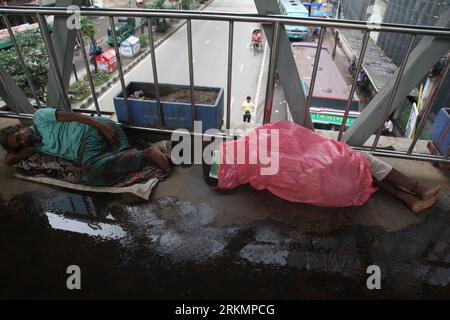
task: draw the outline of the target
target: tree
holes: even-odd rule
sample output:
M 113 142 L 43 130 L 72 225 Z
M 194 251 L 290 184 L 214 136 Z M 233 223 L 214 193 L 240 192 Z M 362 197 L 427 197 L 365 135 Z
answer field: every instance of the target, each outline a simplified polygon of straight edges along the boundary
M 167 21 L 164 17 L 163 19 L 152 19 L 152 23 L 154 20 L 156 23 L 156 27 L 155 31 L 158 32 L 165 32 L 168 28 L 169 26 Z M 146 3 L 145 7 L 147 8 L 154 9 L 165 9 L 165 7 L 164 0 L 154 0 L 152 4 L 148 5 Z
M 45 45 L 38 29 L 32 31 L 27 31 L 16 34 L 16 39 L 29 73 L 38 98 L 43 102 L 45 102 L 46 88 L 48 81 L 48 62 L 49 62 Z M 16 83 L 22 90 L 27 97 L 33 97 L 32 92 L 21 63 L 14 47 L 4 50 L 0 54 L 0 65 L 2 65 Z
M 93 64 L 95 68 L 95 73 L 98 73 L 98 68 L 96 62 L 96 57 L 100 52 L 95 38 L 95 34 L 98 30 L 95 24 L 88 18 L 84 16 L 82 16 L 80 20 L 81 30 L 82 33 L 84 37 L 88 37 L 90 42 L 90 47 L 91 64 Z
M 191 0 L 182 0 L 181 2 L 181 6 L 183 10 L 190 10 L 191 4 Z

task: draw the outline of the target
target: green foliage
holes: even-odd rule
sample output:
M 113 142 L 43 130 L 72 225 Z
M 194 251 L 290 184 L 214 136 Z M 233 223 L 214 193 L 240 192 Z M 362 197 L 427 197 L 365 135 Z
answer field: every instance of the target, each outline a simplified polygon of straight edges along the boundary
M 19 46 L 26 65 L 34 86 L 41 101 L 45 101 L 45 90 L 48 80 L 48 58 L 45 45 L 39 31 L 35 30 L 36 31 L 28 31 L 17 34 L 16 39 Z M 0 56 L 0 65 L 2 65 L 16 83 L 22 90 L 27 97 L 33 97 L 32 92 L 19 58 L 13 46 L 11 48 L 1 51 Z
M 156 27 L 155 31 L 161 33 L 163 33 L 168 30 L 169 26 L 168 21 L 167 23 L 166 19 L 159 19 L 156 23 Z
M 169 24 L 165 18 L 163 19 L 152 19 L 152 24 L 155 25 L 155 31 L 161 33 L 162 33 L 168 30 L 169 26 Z M 150 4 L 144 4 L 145 8 L 152 9 L 166 9 L 165 5 L 164 0 L 155 0 Z
M 98 30 L 98 29 L 95 24 L 95 23 L 92 22 L 92 20 L 84 16 L 82 16 L 80 20 L 81 30 L 81 31 L 83 35 L 89 37 L 90 39 L 94 39 L 95 35 L 95 34 Z
M 80 102 L 82 101 L 91 95 L 89 82 L 86 74 L 83 79 L 75 82 L 71 85 L 69 89 L 70 97 L 70 102 L 73 103 Z M 93 73 L 92 77 L 95 87 L 99 86 L 109 80 L 111 76 L 110 74 L 103 72 Z
M 155 0 L 153 6 L 154 4 L 154 8 L 157 9 L 163 9 L 165 8 L 164 1 L 165 0 Z
M 141 47 L 146 47 L 148 44 L 148 40 L 146 34 L 142 33 L 139 36 L 140 44 L 141 42 Z
M 182 9 L 185 10 L 189 10 L 191 7 L 192 1 L 190 0 L 182 0 L 181 3 Z

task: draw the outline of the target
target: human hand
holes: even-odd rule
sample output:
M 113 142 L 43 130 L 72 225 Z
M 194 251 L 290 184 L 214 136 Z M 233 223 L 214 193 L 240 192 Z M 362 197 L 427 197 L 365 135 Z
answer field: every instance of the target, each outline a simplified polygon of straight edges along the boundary
M 119 142 L 119 136 L 112 126 L 108 125 L 105 124 L 102 128 L 101 131 L 102 133 L 108 141 L 112 144 L 118 144 Z

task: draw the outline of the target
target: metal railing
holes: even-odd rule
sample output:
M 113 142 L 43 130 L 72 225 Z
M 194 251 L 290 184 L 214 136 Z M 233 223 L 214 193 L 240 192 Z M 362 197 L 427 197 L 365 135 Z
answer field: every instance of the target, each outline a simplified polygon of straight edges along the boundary
M 415 39 L 417 35 L 424 35 L 444 37 L 450 41 L 450 30 L 445 28 L 384 23 L 373 25 L 360 21 L 308 18 L 294 18 L 278 15 L 265 15 L 195 11 L 136 9 L 98 9 L 82 8 L 80 12 L 81 16 L 103 16 L 109 18 L 118 64 L 119 77 L 125 104 L 125 109 L 128 113 L 126 88 L 114 25 L 114 17 L 134 17 L 186 19 L 187 25 L 188 57 L 192 115 L 195 120 L 194 81 L 194 73 L 192 51 L 192 20 L 225 21 L 229 23 L 227 77 L 226 128 L 230 129 L 230 121 L 233 49 L 234 26 L 235 22 L 256 23 L 272 25 L 274 29 L 270 47 L 270 53 L 264 110 L 264 123 L 269 122 L 271 116 L 280 34 L 282 25 L 300 25 L 321 28 L 305 112 L 308 117 L 311 104 L 324 36 L 327 28 L 340 28 L 360 30 L 364 32 L 361 49 L 356 69 L 356 75 L 361 69 L 371 32 L 387 32 L 404 33 L 412 35 L 402 62 L 382 120 L 379 125 L 372 147 L 353 147 L 358 150 L 364 150 L 377 155 L 392 157 L 450 163 L 448 150 L 442 157 L 412 152 L 422 131 L 433 103 L 433 99 L 441 86 L 444 78 L 448 71 L 448 67 L 443 71 L 433 92 L 425 107 L 416 135 L 407 152 L 385 150 L 377 148 L 383 125 L 389 114 Z M 7 18 L 8 14 L 36 15 L 47 51 L 51 68 L 55 74 L 57 86 L 65 105 L 70 106 L 60 71 L 57 65 L 54 48 L 48 30 L 44 15 L 69 16 L 72 12 L 68 13 L 66 8 L 61 7 L 43 8 L 15 7 L 0 7 L 0 12 L 8 27 L 9 34 L 20 59 L 22 67 L 25 71 L 30 86 L 34 95 L 35 90 L 9 24 Z M 162 116 L 158 86 L 158 79 L 151 19 L 148 19 L 148 33 L 154 83 L 156 94 L 158 118 L 161 124 Z M 97 114 L 101 114 L 83 41 L 79 41 L 82 45 L 83 58 L 93 99 Z M 341 141 L 350 109 L 351 103 L 357 84 L 357 77 L 354 77 L 351 87 L 338 137 Z M 10 112 L 0 112 L 0 116 L 7 117 L 30 117 L 31 115 L 16 115 Z M 158 128 L 146 128 L 142 127 L 139 129 L 152 131 L 169 133 L 175 131 Z M 77 29 L 77 37 L 83 38 L 81 31 Z M 136 128 L 136 127 L 124 125 L 126 127 Z

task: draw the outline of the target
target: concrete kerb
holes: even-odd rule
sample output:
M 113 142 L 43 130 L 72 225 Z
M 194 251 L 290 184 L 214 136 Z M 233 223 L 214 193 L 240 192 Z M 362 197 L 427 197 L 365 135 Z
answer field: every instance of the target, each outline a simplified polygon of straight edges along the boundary
M 139 54 L 139 56 L 134 60 L 130 64 L 123 68 L 124 76 L 128 72 L 141 61 L 149 55 L 151 50 L 147 48 L 147 50 Z M 119 76 L 120 75 L 116 74 L 109 80 L 100 86 L 96 91 L 96 95 L 98 96 L 102 93 L 106 91 L 111 86 L 115 84 L 119 80 Z M 155 49 L 186 24 L 186 20 L 178 24 L 175 28 L 166 34 L 160 39 L 156 41 L 154 45 Z M 82 109 L 85 109 L 94 102 L 93 98 L 90 96 L 83 101 L 78 107 Z M 203 10 L 215 0 L 210 0 L 201 6 L 198 10 Z

